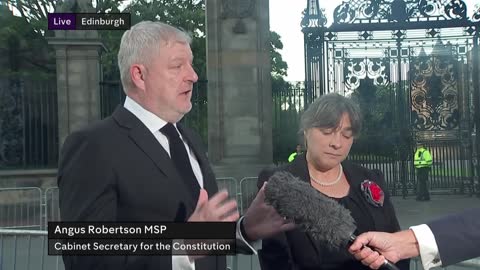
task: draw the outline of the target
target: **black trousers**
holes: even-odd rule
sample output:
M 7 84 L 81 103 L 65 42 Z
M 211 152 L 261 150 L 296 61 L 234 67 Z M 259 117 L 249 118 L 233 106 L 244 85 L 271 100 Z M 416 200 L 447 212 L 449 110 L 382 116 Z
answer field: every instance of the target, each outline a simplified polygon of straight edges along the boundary
M 417 187 L 417 200 L 430 200 L 430 198 L 428 188 L 428 177 L 430 169 L 429 167 L 424 167 L 422 168 L 418 168 L 416 169 L 417 173 L 418 189 Z

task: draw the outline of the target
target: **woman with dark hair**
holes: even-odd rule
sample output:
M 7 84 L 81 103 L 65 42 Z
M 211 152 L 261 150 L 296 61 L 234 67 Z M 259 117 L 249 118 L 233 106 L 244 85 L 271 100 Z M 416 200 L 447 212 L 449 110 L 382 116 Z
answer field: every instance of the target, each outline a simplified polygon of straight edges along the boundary
M 358 233 L 369 231 L 395 232 L 401 230 L 393 206 L 387 193 L 387 188 L 382 173 L 377 170 L 371 170 L 345 161 L 355 138 L 361 130 L 361 116 L 359 108 L 352 100 L 337 94 L 327 94 L 314 101 L 302 115 L 300 125 L 300 131 L 304 134 L 306 152 L 296 157 L 292 163 L 273 170 L 265 170 L 260 173 L 258 180 L 259 188 L 277 170 L 287 171 L 300 179 L 309 183 L 314 189 L 335 200 L 349 210 L 356 223 Z M 325 243 L 316 241 L 309 234 L 297 229 L 262 240 L 262 248 L 259 253 L 261 267 L 265 270 L 302 270 L 306 269 L 339 270 L 369 269 L 348 253 L 347 247 L 343 250 L 334 250 Z M 397 263 L 398 267 L 403 270 L 409 269 L 409 259 Z

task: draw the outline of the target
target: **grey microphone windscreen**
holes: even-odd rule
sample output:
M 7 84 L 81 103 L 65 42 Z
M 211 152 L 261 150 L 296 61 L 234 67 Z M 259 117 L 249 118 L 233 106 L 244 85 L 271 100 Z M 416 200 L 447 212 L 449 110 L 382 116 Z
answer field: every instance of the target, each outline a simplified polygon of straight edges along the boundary
M 356 227 L 354 219 L 350 216 L 350 211 L 332 199 L 315 190 L 310 184 L 300 180 L 288 172 L 280 171 L 276 171 L 269 179 L 265 188 L 265 200 L 274 207 L 279 214 L 294 221 L 300 228 L 309 233 L 317 240 L 324 241 L 331 247 L 338 249 L 345 248 L 350 242 L 354 241 L 356 237 L 355 233 Z M 389 261 L 386 260 L 382 267 L 389 270 L 399 270 L 399 268 Z
M 345 248 L 349 242 L 356 229 L 355 221 L 351 216 L 349 210 L 345 208 L 334 200 L 324 195 L 316 190 L 308 183 L 300 180 L 289 173 L 284 171 L 276 171 L 269 179 L 265 188 L 265 196 L 266 202 L 274 207 L 279 214 L 295 222 L 302 230 L 311 234 L 313 238 L 326 242 L 333 247 L 338 249 Z

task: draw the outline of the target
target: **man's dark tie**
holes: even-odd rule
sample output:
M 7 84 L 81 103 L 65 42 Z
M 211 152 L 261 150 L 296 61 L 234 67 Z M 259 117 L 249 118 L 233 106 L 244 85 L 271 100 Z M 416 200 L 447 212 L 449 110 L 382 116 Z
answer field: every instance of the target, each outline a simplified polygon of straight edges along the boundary
M 195 203 L 198 198 L 200 186 L 196 178 L 194 173 L 184 144 L 177 130 L 173 124 L 168 123 L 159 130 L 167 137 L 169 141 L 170 155 L 172 160 L 176 167 L 178 172 L 182 177 L 184 182 L 189 189 L 195 199 Z
M 184 144 L 180 137 L 178 132 L 174 125 L 168 122 L 160 131 L 168 138 L 171 158 L 186 185 L 192 193 L 195 202 L 197 202 L 200 188 L 195 176 Z M 222 269 L 226 269 L 226 260 L 224 256 L 211 256 L 195 262 L 195 269 L 200 270 Z

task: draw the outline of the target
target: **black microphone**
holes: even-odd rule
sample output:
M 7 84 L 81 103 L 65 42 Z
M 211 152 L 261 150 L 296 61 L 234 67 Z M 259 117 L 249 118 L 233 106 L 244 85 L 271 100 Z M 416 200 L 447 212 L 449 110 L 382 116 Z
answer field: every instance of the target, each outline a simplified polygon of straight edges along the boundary
M 288 172 L 280 171 L 276 171 L 269 179 L 265 188 L 265 200 L 268 204 L 272 205 L 279 214 L 293 221 L 302 230 L 311 234 L 314 239 L 325 242 L 337 249 L 341 249 L 346 247 L 352 243 L 356 238 L 356 227 L 355 222 L 350 213 L 350 211 L 332 199 L 315 190 L 312 186 L 305 182 L 300 180 Z M 389 270 L 399 270 L 399 268 L 392 263 L 386 260 L 383 267 Z

